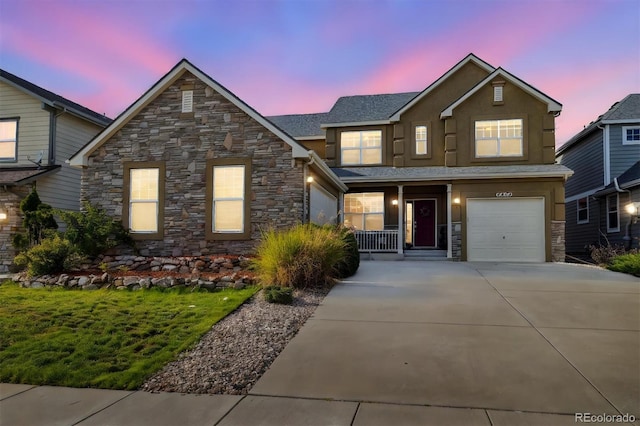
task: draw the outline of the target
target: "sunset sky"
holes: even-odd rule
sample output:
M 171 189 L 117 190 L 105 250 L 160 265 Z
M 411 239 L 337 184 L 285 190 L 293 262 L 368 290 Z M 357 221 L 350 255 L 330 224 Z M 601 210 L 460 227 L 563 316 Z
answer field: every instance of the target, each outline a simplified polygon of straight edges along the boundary
M 640 0 L 397 0 L 385 1 L 363 0 L 185 0 L 181 1 L 159 0 L 0 0 L 0 67 L 23 78 L 109 116 L 116 117 L 183 57 L 190 61 L 264 115 L 327 112 L 338 97 L 346 95 L 421 91 L 470 52 L 496 67 L 501 66 L 564 105 L 557 122 L 556 140 L 558 147 L 628 93 L 640 93 Z

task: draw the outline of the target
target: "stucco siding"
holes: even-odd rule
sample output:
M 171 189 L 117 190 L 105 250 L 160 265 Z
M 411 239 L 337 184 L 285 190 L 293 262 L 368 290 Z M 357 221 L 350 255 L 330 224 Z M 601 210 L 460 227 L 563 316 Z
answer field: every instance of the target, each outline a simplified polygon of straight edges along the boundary
M 619 176 L 635 163 L 640 160 L 640 145 L 622 145 L 622 125 L 610 125 L 609 129 L 610 157 L 610 164 L 611 180 Z M 625 126 L 630 126 L 635 124 L 625 124 Z M 640 122 L 636 124 L 640 125 Z
M 602 131 L 596 131 L 587 136 L 584 141 L 575 147 L 564 152 L 560 160 L 561 164 L 569 168 L 574 171 L 574 175 L 569 178 L 566 183 L 566 196 L 569 197 L 597 188 L 603 187 L 604 164 L 603 159 Z
M 34 160 L 40 156 L 40 152 L 43 151 L 43 165 L 47 165 L 49 149 L 49 135 L 50 113 L 42 108 L 39 100 L 3 82 L 0 82 L 0 118 L 18 118 L 18 139 L 17 162 L 0 162 L 0 167 L 33 166 L 27 159 L 27 156 Z

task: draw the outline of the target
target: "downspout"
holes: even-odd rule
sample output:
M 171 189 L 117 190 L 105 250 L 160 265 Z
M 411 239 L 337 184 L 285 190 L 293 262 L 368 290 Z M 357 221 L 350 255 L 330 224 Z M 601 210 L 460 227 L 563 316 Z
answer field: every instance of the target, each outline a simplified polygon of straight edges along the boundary
M 453 207 L 451 193 L 452 195 L 452 184 L 448 183 L 447 186 L 447 258 L 452 259 L 452 210 Z
M 605 187 L 611 183 L 611 179 L 610 178 L 611 174 L 610 169 L 610 151 L 609 147 L 610 143 L 609 138 L 609 125 L 605 125 L 603 128 L 600 124 L 596 126 L 603 131 L 603 169 L 604 173 L 603 179 L 603 183 Z
M 54 111 L 50 111 L 49 141 L 49 148 L 48 163 L 47 165 L 51 166 L 56 164 L 56 147 L 57 125 L 57 118 L 66 112 L 66 108 L 63 108 L 58 114 L 54 113 Z
M 627 246 L 627 250 L 631 249 L 632 240 L 631 235 L 632 218 L 630 214 L 629 220 L 626 226 L 626 230 L 623 239 Z M 631 190 L 622 190 L 619 186 L 618 182 L 617 177 L 613 180 L 617 193 L 623 193 L 625 192 L 629 194 L 629 200 L 631 201 Z M 620 210 L 620 201 L 618 204 L 618 210 Z M 618 211 L 618 215 L 621 213 Z
M 315 159 L 311 156 L 310 156 L 308 161 L 305 162 L 303 172 L 303 223 L 310 223 L 310 213 L 309 204 L 310 204 L 308 187 L 309 185 L 307 181 L 308 177 L 310 176 L 309 171 L 309 167 L 315 163 Z

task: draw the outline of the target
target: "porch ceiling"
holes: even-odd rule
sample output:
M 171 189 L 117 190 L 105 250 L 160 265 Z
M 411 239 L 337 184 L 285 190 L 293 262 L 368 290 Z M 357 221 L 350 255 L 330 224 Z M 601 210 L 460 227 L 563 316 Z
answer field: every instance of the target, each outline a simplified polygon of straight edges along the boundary
M 568 168 L 558 164 L 544 165 L 490 166 L 455 167 L 405 167 L 401 168 L 389 167 L 349 167 L 345 168 L 335 167 L 331 169 L 344 183 L 371 182 L 403 182 L 484 179 L 509 178 L 534 178 L 561 177 L 565 179 L 574 173 Z

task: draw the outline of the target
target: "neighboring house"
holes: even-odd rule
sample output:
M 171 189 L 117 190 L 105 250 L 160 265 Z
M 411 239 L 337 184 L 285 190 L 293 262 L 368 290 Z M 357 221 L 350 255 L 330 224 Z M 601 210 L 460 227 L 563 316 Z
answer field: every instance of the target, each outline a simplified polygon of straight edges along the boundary
M 5 71 L 0 69 L 0 272 L 6 272 L 16 254 L 11 244 L 12 236 L 21 230 L 22 217 L 19 207 L 21 200 L 36 186 L 41 200 L 55 208 L 78 211 L 80 206 L 80 172 L 64 163 L 67 159 L 112 121 L 104 116 Z
M 640 94 L 631 94 L 615 104 L 606 112 L 558 149 L 557 154 L 558 162 L 570 168 L 575 172 L 566 185 L 566 239 L 567 253 L 577 255 L 587 255 L 589 245 L 623 245 L 627 248 L 631 247 L 638 248 L 638 238 L 640 234 L 640 224 L 637 224 L 637 209 L 640 204 Z
M 194 256 L 221 253 L 244 254 L 253 250 L 263 231 L 272 227 L 286 228 L 298 223 L 310 221 L 321 223 L 336 220 L 345 186 L 315 152 L 305 148 L 292 137 L 189 62 L 182 60 L 99 134 L 69 160 L 71 165 L 82 168 L 81 200 L 94 203 L 122 221 L 133 237 L 141 254 L 147 256 Z
M 564 261 L 564 183 L 572 170 L 555 163 L 555 117 L 561 113 L 561 104 L 503 69 L 494 67 L 470 54 L 421 92 L 344 97 L 339 99 L 329 113 L 268 117 L 308 148 L 316 149 L 348 189 L 344 199 L 344 223 L 356 228 L 361 251 L 388 251 L 407 255 L 437 252 L 452 259 L 495 261 Z

